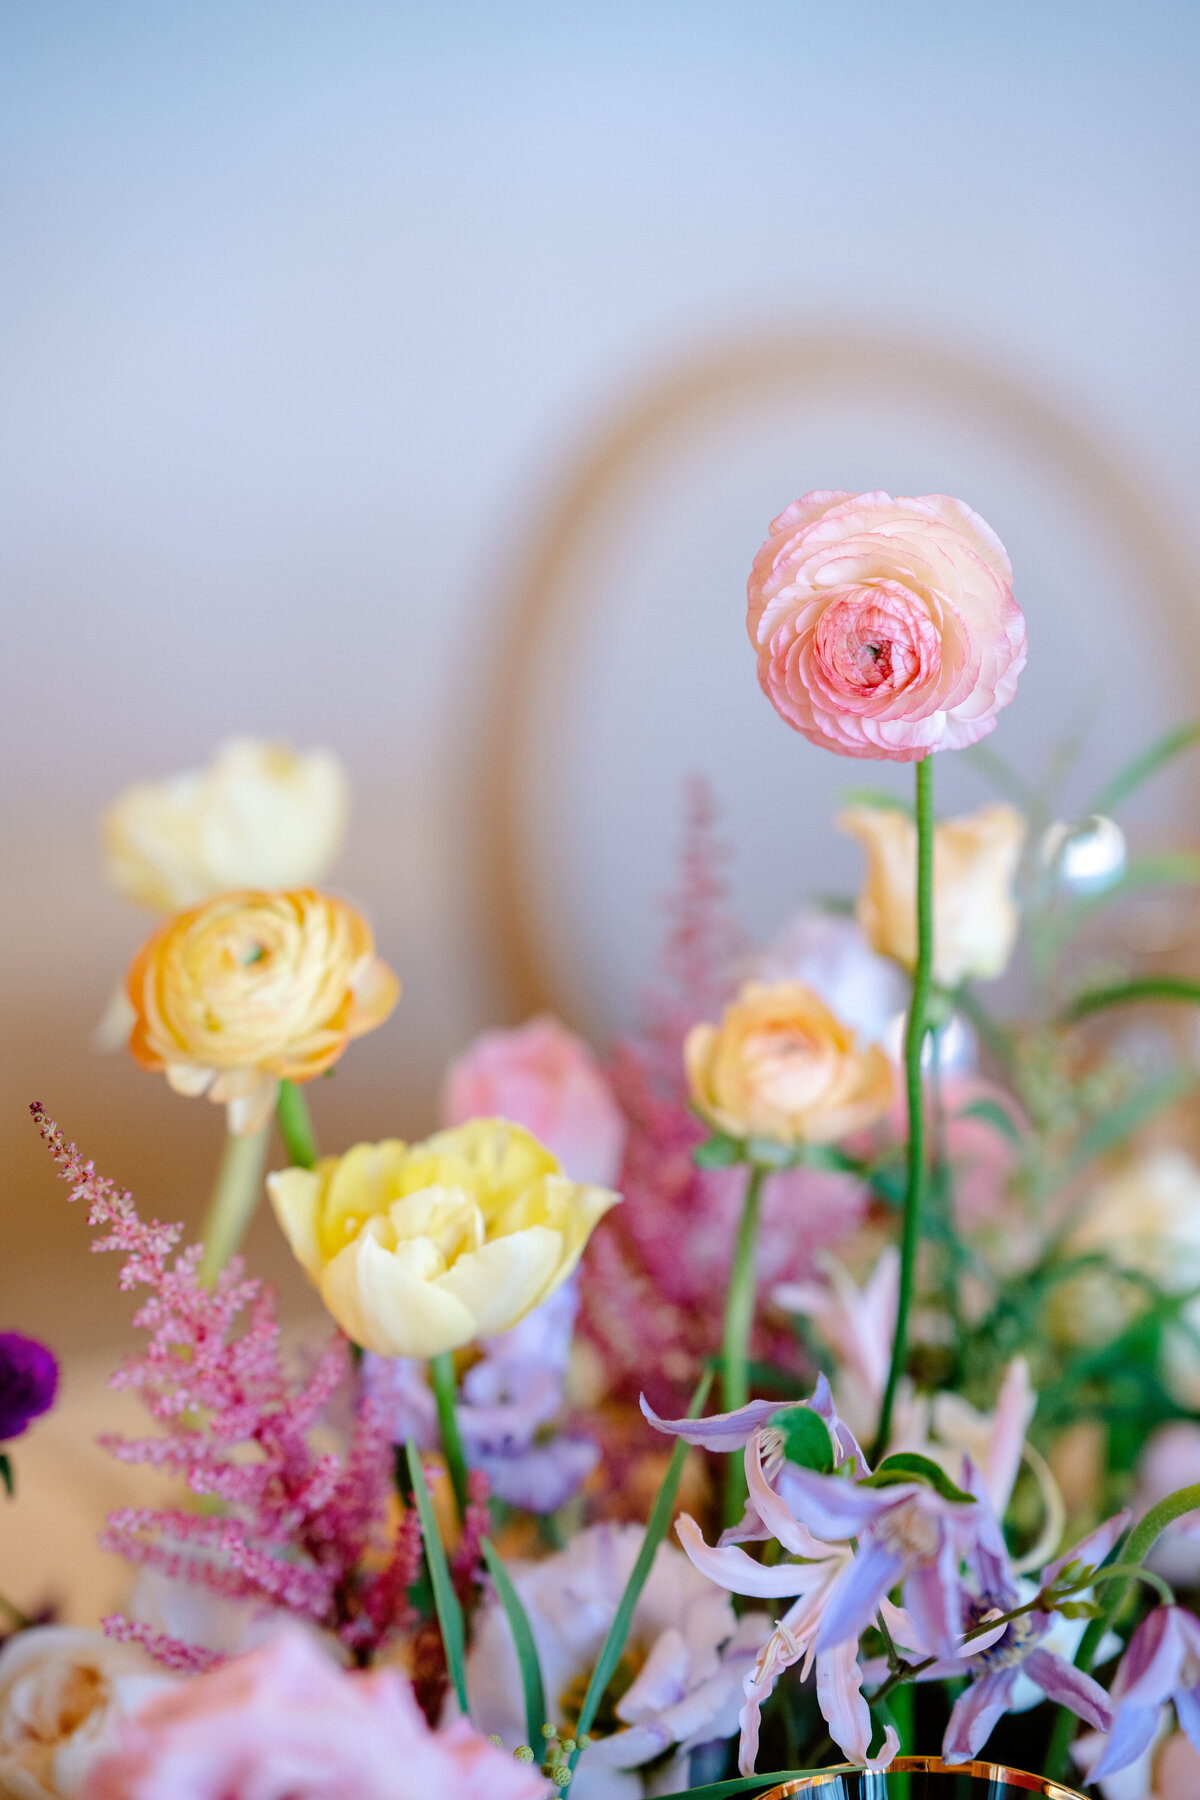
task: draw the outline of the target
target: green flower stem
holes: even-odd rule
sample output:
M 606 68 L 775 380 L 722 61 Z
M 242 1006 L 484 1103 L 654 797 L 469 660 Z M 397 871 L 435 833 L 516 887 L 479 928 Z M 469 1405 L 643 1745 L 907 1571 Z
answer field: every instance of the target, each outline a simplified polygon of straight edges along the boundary
M 922 1087 L 921 1058 L 926 1032 L 933 963 L 933 868 L 934 822 L 932 788 L 932 756 L 927 756 L 916 764 L 917 886 L 917 952 L 905 1045 L 905 1058 L 908 1117 L 907 1177 L 903 1217 L 900 1282 L 896 1326 L 889 1374 L 871 1459 L 875 1464 L 887 1446 L 897 1388 L 907 1360 L 908 1324 L 920 1238 L 925 1166 L 925 1128 Z
M 721 1355 L 722 1410 L 734 1411 L 749 1400 L 748 1354 L 755 1309 L 756 1287 L 756 1246 L 760 1199 L 767 1171 L 761 1164 L 750 1165 L 726 1297 Z M 725 1515 L 727 1524 L 736 1524 L 743 1515 L 746 1491 L 743 1461 L 734 1453 L 727 1460 Z
M 269 1125 L 249 1136 L 228 1135 L 203 1230 L 203 1253 L 198 1272 L 200 1281 L 211 1288 L 222 1269 L 238 1248 L 259 1203 L 269 1135 Z
M 456 1416 L 456 1379 L 452 1353 L 446 1352 L 430 1358 L 428 1366 L 429 1379 L 436 1403 L 442 1447 L 460 1519 L 464 1517 L 467 1503 L 467 1468 Z
M 1129 1533 L 1120 1549 L 1120 1565 L 1141 1565 L 1163 1531 L 1177 1519 L 1200 1508 L 1200 1483 L 1175 1491 L 1151 1508 Z M 1112 1584 L 1101 1614 L 1088 1625 L 1075 1658 L 1075 1666 L 1085 1673 L 1090 1673 L 1101 1641 L 1119 1614 L 1129 1591 L 1129 1580 Z M 1060 1780 L 1077 1722 L 1069 1708 L 1059 1707 L 1051 1735 L 1045 1765 L 1046 1779 Z
M 289 1080 L 281 1080 L 276 1106 L 276 1118 L 289 1160 L 290 1166 L 308 1169 L 314 1168 L 318 1158 L 318 1149 L 305 1100 L 298 1086 Z

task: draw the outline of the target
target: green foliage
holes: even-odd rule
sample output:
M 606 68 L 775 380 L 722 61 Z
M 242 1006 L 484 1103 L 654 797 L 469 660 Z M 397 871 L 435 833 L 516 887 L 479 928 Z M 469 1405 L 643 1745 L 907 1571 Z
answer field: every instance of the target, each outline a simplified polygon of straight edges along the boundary
M 1089 813 L 1112 814 L 1144 783 L 1176 757 L 1200 741 L 1200 720 L 1169 730 L 1121 769 L 1105 786 L 1087 809 Z
M 414 1442 L 410 1438 L 404 1446 L 408 1477 L 421 1523 L 426 1564 L 428 1569 L 449 1673 L 462 1714 L 468 1713 L 465 1674 L 464 1627 L 462 1611 L 452 1583 L 420 1457 Z
M 772 1417 L 769 1424 L 779 1431 L 783 1439 L 785 1457 L 795 1465 L 824 1474 L 832 1473 L 835 1463 L 834 1446 L 825 1422 L 812 1408 L 803 1406 L 783 1410 Z
M 734 1166 L 746 1159 L 744 1142 L 727 1134 L 717 1133 L 695 1147 L 692 1153 L 693 1162 L 701 1169 L 720 1169 Z
M 489 1538 L 484 1537 L 481 1547 L 484 1559 L 511 1631 L 520 1669 L 526 1716 L 526 1735 L 530 1744 L 535 1745 L 540 1741 L 543 1727 L 546 1722 L 546 1707 L 541 1666 L 531 1626 L 522 1602 L 503 1562 Z
M 899 1452 L 885 1457 L 873 1474 L 859 1482 L 861 1486 L 879 1488 L 916 1481 L 932 1487 L 941 1497 L 949 1501 L 974 1504 L 974 1497 L 954 1484 L 939 1465 L 931 1459 L 917 1453 Z

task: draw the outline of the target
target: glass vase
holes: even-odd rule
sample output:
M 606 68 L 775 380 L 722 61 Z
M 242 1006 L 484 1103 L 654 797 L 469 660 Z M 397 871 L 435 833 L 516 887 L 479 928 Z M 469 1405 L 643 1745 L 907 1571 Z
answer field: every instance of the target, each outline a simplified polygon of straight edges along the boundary
M 791 1796 L 804 1796 L 804 1800 L 1029 1800 L 1029 1796 L 1041 1796 L 1045 1800 L 1083 1800 L 1074 1790 L 1042 1777 L 985 1761 L 953 1765 L 945 1764 L 939 1757 L 898 1757 L 885 1773 L 856 1769 L 832 1769 L 789 1780 L 763 1793 L 759 1800 L 791 1800 Z

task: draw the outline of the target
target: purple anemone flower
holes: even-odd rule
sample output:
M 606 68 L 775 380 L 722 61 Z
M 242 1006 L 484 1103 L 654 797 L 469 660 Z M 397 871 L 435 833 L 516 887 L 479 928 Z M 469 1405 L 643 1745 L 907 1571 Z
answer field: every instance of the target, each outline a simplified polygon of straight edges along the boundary
M 1087 1778 L 1091 1784 L 1111 1777 L 1136 1760 L 1148 1748 L 1159 1726 L 1162 1705 L 1173 1701 L 1180 1726 L 1194 1747 L 1200 1750 L 1200 1620 L 1179 1605 L 1165 1605 L 1155 1608 L 1140 1625 L 1129 1644 L 1112 1685 L 1111 1699 L 1116 1710 L 1105 1750 Z
M 52 1407 L 57 1392 L 59 1377 L 58 1363 L 52 1352 L 40 1342 L 20 1332 L 0 1332 L 0 1443 L 22 1435 L 32 1421 Z

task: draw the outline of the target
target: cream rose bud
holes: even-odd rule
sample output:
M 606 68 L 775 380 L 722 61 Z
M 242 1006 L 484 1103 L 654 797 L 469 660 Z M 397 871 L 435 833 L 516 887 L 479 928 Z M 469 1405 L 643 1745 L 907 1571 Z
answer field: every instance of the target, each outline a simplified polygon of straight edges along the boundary
M 125 791 L 103 816 L 102 832 L 107 873 L 114 886 L 130 900 L 162 913 L 176 912 L 233 889 L 292 889 L 317 883 L 332 866 L 344 837 L 348 806 L 348 784 L 339 760 L 323 748 L 300 753 L 285 745 L 237 737 L 222 744 L 207 768 L 183 772 L 159 781 L 138 783 Z
M 891 1062 L 879 1045 L 861 1046 L 854 1032 L 844 1025 L 811 989 L 793 981 L 770 985 L 752 981 L 743 984 L 735 1001 L 725 1008 L 720 1024 L 699 1023 L 688 1034 L 683 1053 L 693 1105 L 716 1129 L 737 1137 L 764 1137 L 787 1143 L 829 1144 L 873 1122 L 887 1111 L 893 1098 L 894 1078 Z
M 12 1635 L 0 1650 L 0 1794 L 26 1800 L 72 1800 L 93 1763 L 110 1747 L 119 1720 L 151 1696 L 177 1683 L 155 1667 L 141 1651 L 86 1629 L 42 1625 Z
M 267 1185 L 276 1216 L 296 1255 L 333 1317 L 354 1342 L 380 1355 L 426 1358 L 508 1330 L 555 1291 L 576 1266 L 592 1230 L 620 1196 L 604 1188 L 576 1185 L 564 1176 L 556 1159 L 525 1129 L 504 1120 L 480 1119 L 410 1146 L 398 1140 L 359 1145 L 339 1158 L 323 1158 L 313 1171 L 293 1168 L 269 1175 Z
M 1020 921 L 1012 889 L 1027 823 L 1017 810 L 1001 802 L 941 824 L 935 828 L 933 858 L 934 902 L 934 981 L 951 989 L 967 978 L 990 979 L 1002 974 L 1011 957 Z M 898 809 L 854 805 L 838 814 L 837 825 L 859 841 L 866 853 L 865 879 L 856 908 L 858 921 L 873 948 L 911 970 L 915 966 L 917 945 L 916 896 L 917 834 L 914 819 Z

